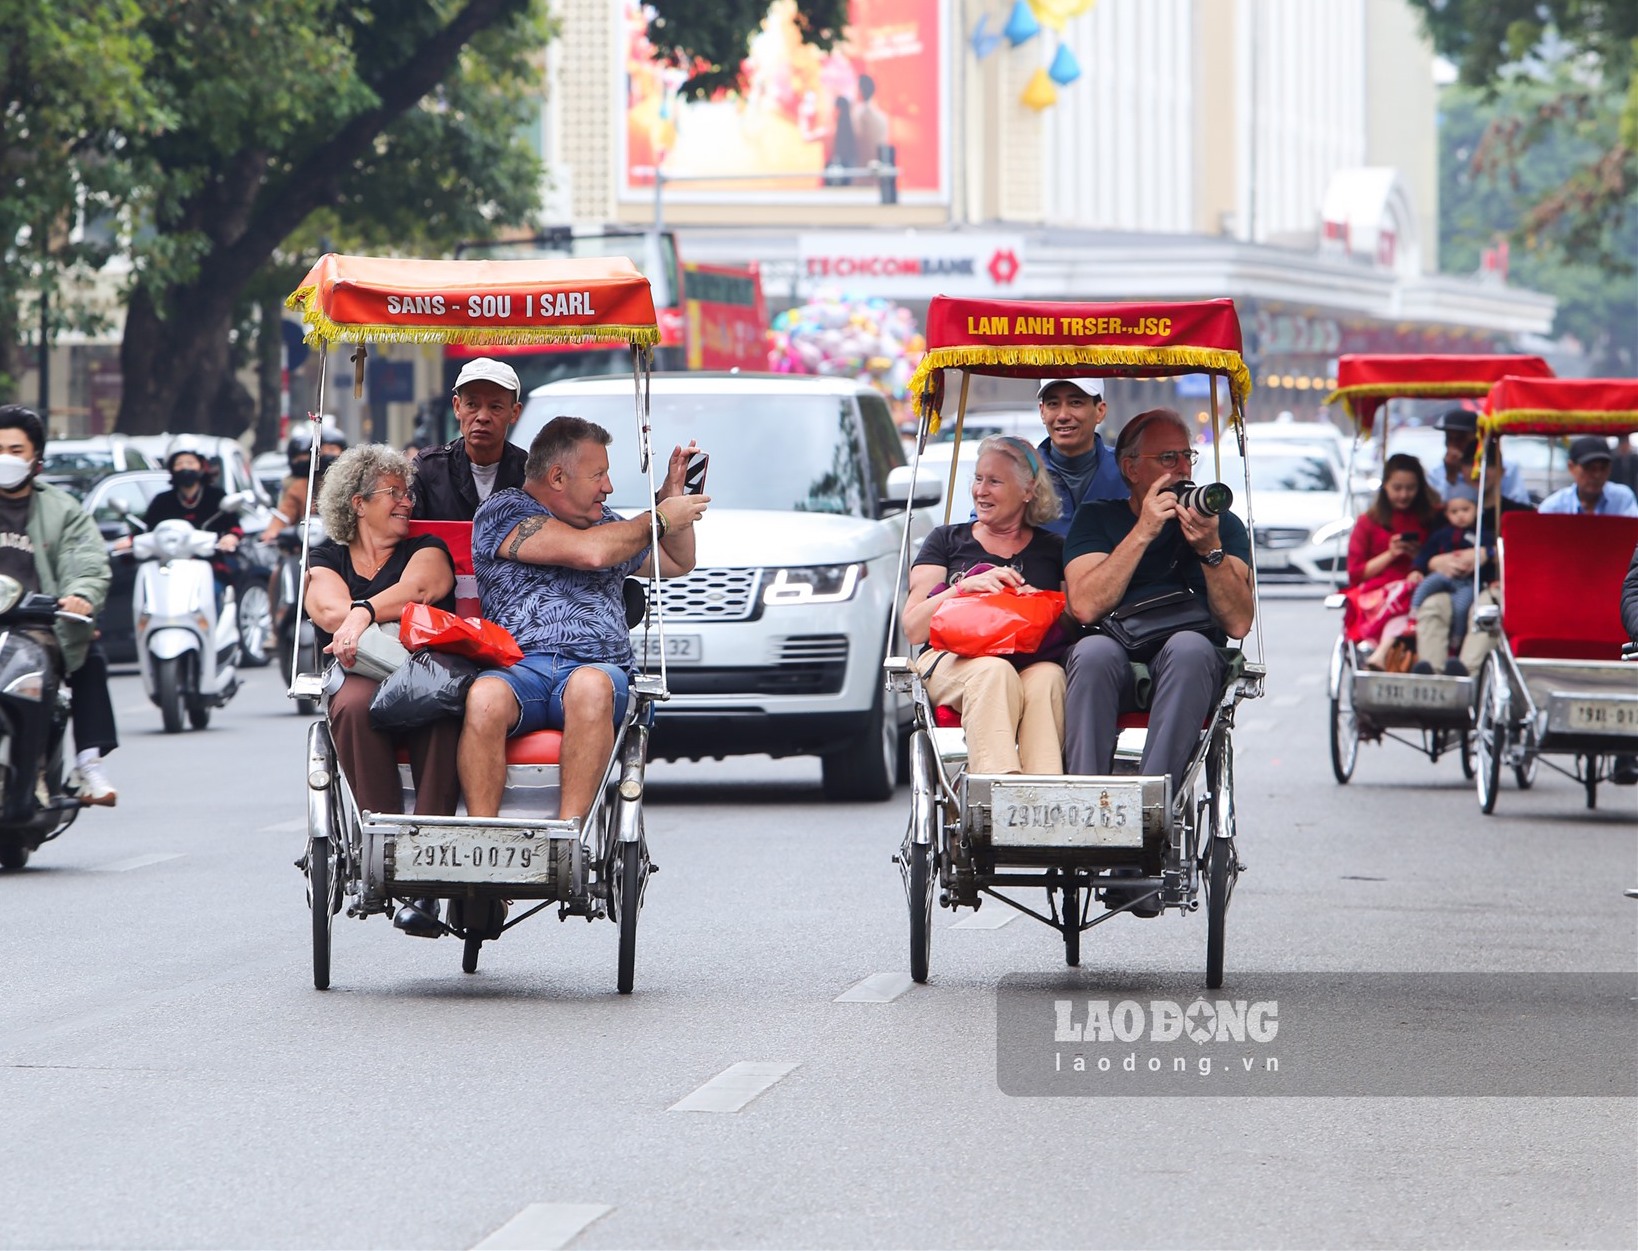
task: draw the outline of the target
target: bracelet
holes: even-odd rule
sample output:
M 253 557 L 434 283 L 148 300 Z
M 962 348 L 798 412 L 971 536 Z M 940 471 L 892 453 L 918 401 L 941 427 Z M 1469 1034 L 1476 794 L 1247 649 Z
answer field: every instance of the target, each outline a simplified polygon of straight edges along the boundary
M 657 526 L 659 539 L 663 540 L 667 535 L 669 528 L 669 524 L 663 512 L 656 506 L 652 510 Z
M 372 624 L 377 624 L 377 616 L 376 611 L 372 603 L 367 599 L 362 598 L 351 601 L 350 608 L 362 608 L 369 613 L 370 619 Z

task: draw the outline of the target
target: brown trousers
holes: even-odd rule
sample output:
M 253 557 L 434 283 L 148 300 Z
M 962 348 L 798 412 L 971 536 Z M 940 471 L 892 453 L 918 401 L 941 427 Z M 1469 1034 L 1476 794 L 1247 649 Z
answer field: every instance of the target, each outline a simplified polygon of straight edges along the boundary
M 407 749 L 416 791 L 415 812 L 422 815 L 454 815 L 459 797 L 457 748 L 462 722 L 448 717 L 396 736 L 375 730 L 370 724 L 369 708 L 380 682 L 357 675 L 347 675 L 329 702 L 328 715 L 337 755 L 360 810 L 397 814 L 404 807 L 396 754 L 399 745 Z

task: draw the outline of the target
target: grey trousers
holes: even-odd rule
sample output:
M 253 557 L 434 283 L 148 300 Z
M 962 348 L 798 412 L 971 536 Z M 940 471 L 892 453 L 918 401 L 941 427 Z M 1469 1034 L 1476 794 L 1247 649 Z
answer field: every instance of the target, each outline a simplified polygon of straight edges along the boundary
M 1170 774 L 1175 786 L 1185 772 L 1222 681 L 1224 663 L 1209 638 L 1196 632 L 1181 632 L 1170 637 L 1148 664 L 1153 684 L 1149 706 L 1150 722 L 1139 770 L 1146 775 Z M 1136 710 L 1133 672 L 1126 651 L 1107 636 L 1093 635 L 1077 641 L 1066 661 L 1065 763 L 1068 774 L 1106 774 L 1111 770 L 1118 733 L 1116 724 L 1119 713 Z

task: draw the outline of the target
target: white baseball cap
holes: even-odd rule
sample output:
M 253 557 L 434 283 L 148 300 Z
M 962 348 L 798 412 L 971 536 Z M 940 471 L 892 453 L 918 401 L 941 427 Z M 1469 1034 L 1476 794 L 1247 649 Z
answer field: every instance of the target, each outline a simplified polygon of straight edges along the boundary
M 517 374 L 509 365 L 488 357 L 481 357 L 470 360 L 461 368 L 454 385 L 454 390 L 458 392 L 463 386 L 476 381 L 488 381 L 512 392 L 514 396 L 520 398 L 520 384 Z
M 1098 378 L 1049 378 L 1041 381 L 1037 393 L 1037 400 L 1041 399 L 1049 388 L 1060 383 L 1066 383 L 1075 387 L 1087 396 L 1101 400 L 1103 392 L 1103 381 Z

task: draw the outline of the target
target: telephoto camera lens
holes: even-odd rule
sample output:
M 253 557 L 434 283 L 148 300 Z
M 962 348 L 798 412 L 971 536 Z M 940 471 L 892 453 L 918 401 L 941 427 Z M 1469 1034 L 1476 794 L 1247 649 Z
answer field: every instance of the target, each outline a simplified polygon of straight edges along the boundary
M 1224 483 L 1216 482 L 1198 485 L 1189 480 L 1174 484 L 1168 489 L 1177 495 L 1182 506 L 1207 515 L 1220 515 L 1230 510 L 1234 497 L 1232 489 Z

